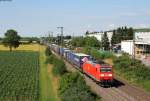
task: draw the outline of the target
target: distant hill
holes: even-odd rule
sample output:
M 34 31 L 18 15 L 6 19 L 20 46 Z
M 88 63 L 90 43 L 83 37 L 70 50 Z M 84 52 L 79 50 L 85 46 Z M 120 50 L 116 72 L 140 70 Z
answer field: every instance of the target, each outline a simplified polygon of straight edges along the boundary
M 141 28 L 139 29 L 134 29 L 135 32 L 150 32 L 150 28 Z

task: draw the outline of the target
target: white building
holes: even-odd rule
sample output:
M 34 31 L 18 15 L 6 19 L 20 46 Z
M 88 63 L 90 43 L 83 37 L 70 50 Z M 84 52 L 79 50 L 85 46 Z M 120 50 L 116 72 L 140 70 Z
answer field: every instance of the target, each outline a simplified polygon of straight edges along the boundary
M 97 38 L 97 40 L 102 41 L 102 38 L 104 34 L 104 32 L 92 32 L 94 33 L 90 33 L 90 34 L 86 36 L 92 37 L 93 36 Z M 111 40 L 113 33 L 112 31 L 108 31 L 106 32 L 109 40 L 110 43 L 111 41 Z
M 88 35 L 86 36 L 98 38 L 96 39 L 100 41 L 102 40 L 102 37 L 104 33 L 102 32 L 93 32 L 95 33 L 91 33 Z
M 135 32 L 135 40 L 140 41 L 147 42 L 145 43 L 150 43 L 150 32 Z
M 135 54 L 134 53 L 134 49 L 133 51 L 134 47 L 133 40 L 124 40 L 126 41 L 122 41 L 121 44 L 121 51 L 122 51 L 131 55 Z
M 134 45 L 134 41 L 132 40 L 124 40 L 126 41 L 122 41 L 121 44 L 121 51 L 129 54 L 130 55 L 135 55 L 133 54 L 138 55 L 144 54 L 143 55 L 146 53 L 150 53 L 150 43 L 145 42 L 141 41 L 135 41 L 135 47 Z

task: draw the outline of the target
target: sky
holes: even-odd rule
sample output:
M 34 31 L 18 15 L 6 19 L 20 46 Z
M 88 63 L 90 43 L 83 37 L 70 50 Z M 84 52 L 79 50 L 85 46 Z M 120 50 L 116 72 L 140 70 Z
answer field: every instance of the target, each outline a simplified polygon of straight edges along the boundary
M 137 28 L 145 28 L 150 27 L 150 0 L 10 0 L 6 1 L 0 0 L 0 36 L 3 37 L 4 33 L 9 29 L 15 29 L 18 33 L 19 35 L 24 36 L 37 36 L 39 37 L 44 36 L 51 32 L 53 32 L 55 37 L 55 35 L 59 34 L 60 30 L 56 28 L 59 27 L 63 26 L 64 28 L 64 35 L 83 35 L 87 30 L 92 31 L 103 31 L 110 30 L 116 28 L 120 26 L 127 26 Z

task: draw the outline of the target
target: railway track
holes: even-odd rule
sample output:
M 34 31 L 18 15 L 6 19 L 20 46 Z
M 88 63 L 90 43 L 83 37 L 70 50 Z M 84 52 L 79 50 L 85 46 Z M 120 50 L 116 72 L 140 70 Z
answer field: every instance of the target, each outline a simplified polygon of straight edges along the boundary
M 89 77 L 83 74 L 82 75 L 84 76 L 86 83 L 91 89 L 91 90 L 99 96 L 105 101 L 150 101 L 150 93 L 146 92 L 145 91 L 141 89 L 131 85 L 126 82 L 122 82 L 122 80 L 115 79 L 115 83 L 113 87 L 103 87 L 99 85 L 101 84 L 98 84 L 95 82 Z M 75 72 L 78 70 L 76 69 L 71 67 L 75 67 L 73 65 L 69 63 L 64 59 L 62 58 L 57 54 L 53 52 L 53 54 L 57 56 L 58 58 L 63 59 L 66 65 L 68 71 Z

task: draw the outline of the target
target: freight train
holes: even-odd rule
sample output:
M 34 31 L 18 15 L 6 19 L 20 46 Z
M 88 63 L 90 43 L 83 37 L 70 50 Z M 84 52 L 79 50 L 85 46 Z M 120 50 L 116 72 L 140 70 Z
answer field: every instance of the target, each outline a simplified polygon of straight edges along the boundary
M 55 44 L 51 44 L 50 46 L 49 44 L 50 49 L 54 51 L 54 52 L 58 54 L 62 57 L 66 59 L 67 61 L 73 65 L 83 73 L 87 75 L 93 79 L 98 83 L 107 84 L 113 84 L 113 73 L 112 66 L 111 66 L 100 61 L 97 61 L 92 58 L 92 56 L 86 54 L 80 53 L 76 53 L 71 50 L 70 49 L 61 47 Z

